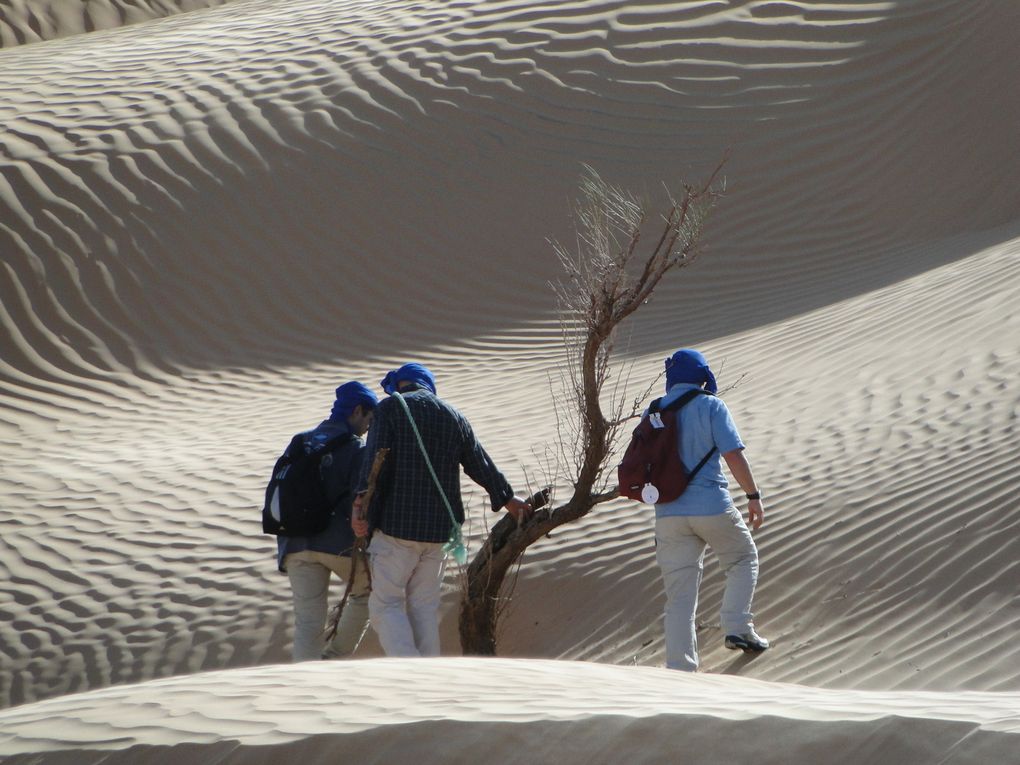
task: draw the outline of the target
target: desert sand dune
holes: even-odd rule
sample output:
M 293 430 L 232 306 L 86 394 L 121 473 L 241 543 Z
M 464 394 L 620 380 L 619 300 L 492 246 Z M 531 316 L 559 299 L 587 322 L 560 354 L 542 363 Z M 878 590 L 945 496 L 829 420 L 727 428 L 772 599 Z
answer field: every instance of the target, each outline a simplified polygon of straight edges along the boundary
M 0 745 L 12 754 L 8 762 L 119 763 L 201 761 L 231 763 L 272 763 L 294 758 L 319 764 L 349 757 L 369 763 L 475 761 L 482 755 L 493 762 L 574 761 L 658 763 L 693 754 L 703 762 L 752 757 L 764 763 L 819 762 L 980 763 L 1013 756 L 1020 730 L 1017 694 L 955 694 L 834 691 L 652 669 L 563 662 L 449 658 L 426 661 L 379 659 L 369 661 L 225 671 L 95 691 L 1 712 Z M 52 730 L 68 730 L 65 742 L 53 741 Z M 838 735 L 839 747 L 826 745 Z
M 441 343 L 466 324 L 490 332 L 549 308 L 543 282 L 557 272 L 545 238 L 570 235 L 566 211 L 583 161 L 639 192 L 681 175 L 702 176 L 732 147 L 726 215 L 720 215 L 710 244 L 726 256 L 707 261 L 689 287 L 666 293 L 690 307 L 689 335 L 699 339 L 824 305 L 834 289 L 841 298 L 937 265 L 937 247 L 919 249 L 911 259 L 890 257 L 895 248 L 1009 224 L 1018 205 L 1008 161 L 1017 137 L 986 90 L 1007 93 L 1012 83 L 1009 55 L 987 35 L 1008 34 L 1011 11 L 944 9 L 868 5 L 760 24 L 749 9 L 697 4 L 664 27 L 665 6 L 646 20 L 628 6 L 567 3 L 540 13 L 525 4 L 405 8 L 404 4 L 245 3 L 5 53 L 4 120 L 12 162 L 3 196 L 28 206 L 11 221 L 11 248 L 64 253 L 49 275 L 62 305 L 22 282 L 32 308 L 11 307 L 18 329 L 39 313 L 46 329 L 68 335 L 76 355 L 98 346 L 89 333 L 128 333 L 126 349 L 109 340 L 112 360 L 134 367 L 133 353 L 196 364 L 308 362 L 335 348 L 335 331 L 282 330 L 269 317 L 292 312 L 298 298 L 350 305 L 340 320 L 360 319 L 355 349 L 364 353 L 403 333 L 408 347 Z M 890 85 L 915 55 L 929 60 L 947 41 L 952 40 L 952 60 L 968 61 L 974 77 Z M 399 321 L 382 295 L 431 308 L 428 323 Z M 708 291 L 739 305 L 725 327 L 708 314 Z M 465 277 L 451 284 L 432 266 L 434 253 L 455 261 Z M 192 278 L 213 281 L 225 297 L 189 290 Z M 341 266 L 363 278 L 322 278 Z M 39 264 L 18 262 L 15 273 L 37 273 Z M 38 352 L 66 354 L 41 337 Z M 382 289 L 379 275 L 401 274 Z M 433 307 L 441 287 L 444 311 Z
M 544 449 L 556 440 L 550 381 L 563 361 L 551 281 L 559 275 L 547 238 L 571 241 L 570 205 L 584 164 L 661 205 L 661 183 L 706 177 L 724 155 L 727 193 L 707 228 L 704 257 L 665 284 L 617 343 L 635 382 L 655 378 L 664 355 L 684 344 L 704 348 L 728 392 L 768 501 L 756 621 L 775 647 L 754 662 L 722 650 L 716 614 L 721 585 L 710 563 L 700 615 L 704 670 L 743 677 L 672 678 L 662 665 L 661 596 L 648 508 L 615 502 L 529 551 L 503 630 L 499 652 L 523 661 L 488 665 L 495 678 L 559 667 L 524 657 L 618 664 L 561 666 L 583 700 L 630 671 L 639 705 L 687 682 L 707 707 L 628 710 L 621 701 L 568 720 L 575 733 L 605 728 L 593 747 L 640 739 L 655 715 L 698 715 L 699 729 L 717 734 L 733 722 L 722 709 L 735 695 L 756 694 L 764 706 L 837 708 L 831 716 L 749 717 L 770 740 L 790 739 L 773 762 L 810 762 L 842 733 L 856 737 L 845 762 L 868 761 L 868 741 L 905 762 L 976 762 L 1013 744 L 991 721 L 1016 717 L 1020 651 L 1012 637 L 1017 619 L 1016 450 L 1020 361 L 1020 143 L 1015 46 L 1020 8 L 1001 2 L 526 2 L 236 0 L 218 7 L 104 30 L 0 49 L 0 497 L 0 706 L 101 689 L 0 712 L 0 753 L 31 752 L 32 720 L 63 712 L 61 732 L 42 736 L 53 757 L 132 762 L 142 745 L 153 758 L 191 752 L 261 761 L 198 711 L 192 738 L 188 707 L 225 710 L 238 727 L 309 758 L 320 744 L 366 752 L 393 733 L 393 747 L 414 747 L 418 734 L 477 742 L 461 723 L 478 722 L 512 750 L 523 731 L 502 722 L 506 706 L 459 716 L 451 699 L 435 716 L 407 716 L 396 733 L 372 719 L 342 743 L 320 720 L 285 736 L 267 711 L 246 706 L 258 688 L 313 700 L 356 677 L 387 716 L 400 702 L 387 662 L 304 669 L 293 688 L 274 664 L 289 658 L 289 594 L 257 521 L 265 475 L 292 432 L 320 421 L 340 380 L 376 381 L 397 363 L 416 358 L 436 370 L 441 392 L 469 416 L 490 452 L 520 490 L 550 480 Z M 183 721 L 147 736 L 116 733 L 125 698 L 169 687 Z M 564 723 L 546 677 L 527 712 L 554 741 Z M 415 668 L 425 698 L 455 669 L 479 675 L 484 663 Z M 457 573 L 449 571 L 443 653 L 456 654 Z M 475 492 L 469 538 L 475 547 L 489 521 Z M 24 15 L 50 13 L 41 2 L 10 5 Z M 379 656 L 371 637 L 359 655 Z
M 229 0 L 1 0 L 0 5 L 0 48 L 8 47 L 119 27 L 185 12 L 221 5 Z

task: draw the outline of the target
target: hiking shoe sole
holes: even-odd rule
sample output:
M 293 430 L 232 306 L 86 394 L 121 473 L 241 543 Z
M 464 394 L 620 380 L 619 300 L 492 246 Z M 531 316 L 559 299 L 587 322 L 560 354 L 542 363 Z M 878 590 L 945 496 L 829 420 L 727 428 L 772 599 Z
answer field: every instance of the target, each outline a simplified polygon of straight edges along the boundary
M 761 638 L 757 639 L 749 638 L 742 635 L 726 635 L 724 643 L 726 648 L 732 650 L 741 650 L 746 653 L 751 654 L 760 654 L 769 648 L 769 644 L 767 640 Z

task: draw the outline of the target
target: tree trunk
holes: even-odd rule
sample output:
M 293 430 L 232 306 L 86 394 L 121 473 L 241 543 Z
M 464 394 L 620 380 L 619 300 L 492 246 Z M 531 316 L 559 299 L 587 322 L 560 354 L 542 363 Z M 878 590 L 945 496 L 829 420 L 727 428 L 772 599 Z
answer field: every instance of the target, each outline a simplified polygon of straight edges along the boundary
M 590 502 L 582 503 L 569 502 L 552 510 L 540 509 L 526 522 L 520 526 L 507 514 L 493 528 L 486 543 L 468 566 L 467 585 L 461 607 L 459 627 L 462 650 L 467 655 L 492 656 L 496 654 L 496 624 L 501 606 L 500 591 L 507 574 L 528 546 L 561 525 L 575 520 L 586 514 L 597 504 L 616 498 L 619 494 L 615 491 L 589 497 Z M 548 492 L 547 488 L 527 500 L 534 506 L 543 505 Z

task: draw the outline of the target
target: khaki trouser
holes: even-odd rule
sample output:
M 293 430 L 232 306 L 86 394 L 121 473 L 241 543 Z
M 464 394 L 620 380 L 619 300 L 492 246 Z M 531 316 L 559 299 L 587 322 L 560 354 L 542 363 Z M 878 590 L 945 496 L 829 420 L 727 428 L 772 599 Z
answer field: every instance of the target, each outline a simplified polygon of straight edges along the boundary
M 387 656 L 415 657 L 420 656 L 436 656 L 440 655 L 439 615 L 444 559 L 441 543 L 416 542 L 393 537 L 376 529 L 369 547 L 373 580 L 369 606 L 372 625 Z
M 656 519 L 656 557 L 665 584 L 666 602 L 664 617 L 667 668 L 695 671 L 699 665 L 695 621 L 706 545 L 712 547 L 725 573 L 725 589 L 719 617 L 724 635 L 744 633 L 753 627 L 751 605 L 758 574 L 758 557 L 756 547 L 738 509 L 731 507 L 726 513 L 703 516 L 670 516 Z
M 294 662 L 345 657 L 352 654 L 360 643 L 368 624 L 368 576 L 360 561 L 350 598 L 346 605 L 335 637 L 329 644 L 325 644 L 325 629 L 329 605 L 329 586 L 331 573 L 337 575 L 345 588 L 351 572 L 351 557 L 311 551 L 303 551 L 285 556 L 284 565 L 289 577 L 293 596 L 294 620 L 294 636 L 292 654 Z

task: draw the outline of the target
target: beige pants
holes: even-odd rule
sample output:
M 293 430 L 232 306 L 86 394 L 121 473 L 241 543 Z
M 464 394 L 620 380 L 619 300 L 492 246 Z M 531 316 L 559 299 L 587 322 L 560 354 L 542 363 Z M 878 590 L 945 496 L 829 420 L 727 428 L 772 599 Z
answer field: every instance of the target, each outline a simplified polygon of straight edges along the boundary
M 737 509 L 732 507 L 726 513 L 704 516 L 670 516 L 656 519 L 656 557 L 664 581 L 666 596 L 664 619 L 667 668 L 695 671 L 699 664 L 695 620 L 706 546 L 712 546 L 725 575 L 725 587 L 720 616 L 723 635 L 744 633 L 753 627 L 751 605 L 758 575 L 758 554 L 750 533 Z
M 439 616 L 444 559 L 441 543 L 416 542 L 392 537 L 376 529 L 369 547 L 373 581 L 369 605 L 372 625 L 387 656 L 415 657 L 420 656 L 436 656 L 440 655 Z
M 351 557 L 310 551 L 303 551 L 285 556 L 284 565 L 290 580 L 293 598 L 294 620 L 293 660 L 297 662 L 310 660 L 340 658 L 353 654 L 367 629 L 368 621 L 368 577 L 360 561 L 352 592 L 343 612 L 337 633 L 329 644 L 325 644 L 325 629 L 329 606 L 329 586 L 331 574 L 336 574 L 345 588 L 351 573 Z M 343 592 L 342 588 L 336 596 L 338 602 Z

